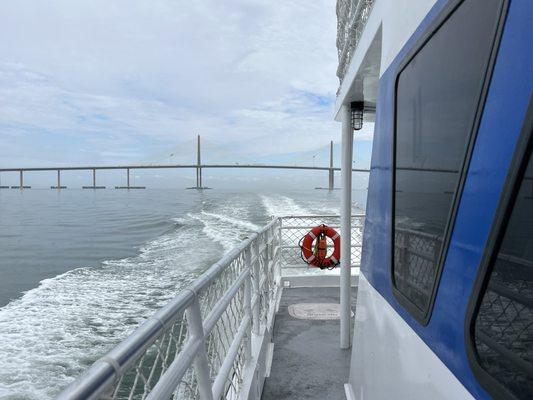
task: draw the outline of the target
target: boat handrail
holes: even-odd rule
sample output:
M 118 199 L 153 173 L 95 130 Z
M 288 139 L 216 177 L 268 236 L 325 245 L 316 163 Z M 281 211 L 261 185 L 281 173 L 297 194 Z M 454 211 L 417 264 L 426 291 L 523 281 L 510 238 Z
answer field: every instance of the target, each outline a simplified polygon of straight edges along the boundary
M 91 366 L 86 372 L 67 387 L 57 398 L 62 400 L 107 398 L 168 398 L 177 391 L 197 390 L 203 398 L 218 398 L 225 392 L 235 390 L 235 385 L 238 380 L 242 382 L 244 365 L 237 366 L 241 369 L 237 372 L 234 364 L 240 355 L 251 352 L 251 330 L 260 335 L 260 325 L 264 325 L 273 303 L 269 298 L 274 295 L 279 282 L 274 275 L 279 264 L 279 235 L 275 234 L 281 220 L 276 218 L 225 255 L 166 305 L 149 318 L 125 339 Z M 239 310 L 233 303 L 238 301 L 246 304 Z M 184 379 L 190 380 L 182 385 Z M 243 357 L 249 363 L 249 357 Z

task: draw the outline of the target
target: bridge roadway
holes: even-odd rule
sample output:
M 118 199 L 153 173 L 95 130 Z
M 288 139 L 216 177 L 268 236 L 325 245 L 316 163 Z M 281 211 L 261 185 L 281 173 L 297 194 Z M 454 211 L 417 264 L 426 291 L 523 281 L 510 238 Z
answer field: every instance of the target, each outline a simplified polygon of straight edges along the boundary
M 286 169 L 307 170 L 340 171 L 340 168 L 336 167 L 303 166 L 291 165 L 247 164 L 162 164 L 160 165 L 119 165 L 97 166 L 68 166 L 46 167 L 24 167 L 0 168 L 0 172 L 12 172 L 47 171 L 57 171 L 80 170 L 112 170 L 121 169 L 125 170 L 130 169 L 158 169 L 201 168 L 233 168 L 256 169 Z M 354 169 L 351 171 L 358 172 L 368 172 L 368 169 Z
M 228 168 L 255 169 L 275 169 L 298 170 L 309 170 L 328 171 L 328 190 L 334 190 L 334 172 L 341 169 L 333 167 L 333 141 L 330 142 L 330 152 L 329 166 L 322 167 L 312 166 L 285 165 L 265 164 L 202 164 L 201 147 L 200 135 L 197 136 L 197 162 L 194 164 L 152 164 L 120 165 L 94 166 L 72 166 L 38 167 L 0 168 L 0 173 L 5 172 L 19 172 L 19 185 L 10 187 L 23 189 L 31 186 L 24 186 L 24 172 L 51 171 L 57 171 L 57 183 L 50 189 L 65 189 L 66 187 L 61 185 L 61 171 L 78 171 L 85 170 L 92 171 L 92 186 L 83 186 L 84 189 L 104 189 L 104 186 L 97 186 L 96 181 L 96 170 L 126 170 L 126 186 L 115 186 L 116 189 L 144 189 L 144 186 L 130 186 L 130 170 L 135 169 L 182 169 L 187 168 L 196 170 L 196 186 L 189 189 L 207 189 L 202 182 L 202 169 L 207 168 L 217 168 L 221 169 Z M 365 169 L 351 169 L 355 172 L 369 172 Z M 0 188 L 8 188 L 8 186 L 0 186 Z
M 328 171 L 329 175 L 328 190 L 334 190 L 334 171 L 338 171 L 341 169 L 333 167 L 331 159 L 329 167 L 286 165 L 260 164 L 181 164 L 121 165 L 93 166 L 67 166 L 45 167 L 24 167 L 0 168 L 0 173 L 5 172 L 19 172 L 19 185 L 10 187 L 12 188 L 27 189 L 32 187 L 24 185 L 24 172 L 32 172 L 53 171 L 57 171 L 57 183 L 50 189 L 66 189 L 66 186 L 61 186 L 61 171 L 79 171 L 83 170 L 92 171 L 92 186 L 83 186 L 83 189 L 105 189 L 105 186 L 97 186 L 96 181 L 96 170 L 125 170 L 127 178 L 126 186 L 115 186 L 116 189 L 144 189 L 144 186 L 130 186 L 130 170 L 135 169 L 182 169 L 187 168 L 196 170 L 196 186 L 189 189 L 207 189 L 202 184 L 202 169 L 209 168 L 216 168 L 220 169 L 229 168 L 252 169 L 275 169 L 298 170 L 309 170 Z M 351 169 L 355 172 L 369 172 L 365 169 Z M 0 186 L 0 188 L 9 188 L 9 186 Z

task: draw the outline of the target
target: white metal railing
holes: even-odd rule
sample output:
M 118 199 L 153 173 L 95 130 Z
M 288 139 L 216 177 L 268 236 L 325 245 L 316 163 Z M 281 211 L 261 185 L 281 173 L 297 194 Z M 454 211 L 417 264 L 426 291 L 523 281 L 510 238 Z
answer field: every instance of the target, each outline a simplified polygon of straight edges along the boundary
M 337 76 L 342 83 L 351 59 L 361 36 L 375 0 L 337 0 L 336 10 L 337 16 L 337 40 L 338 62 Z
M 277 218 L 227 254 L 204 273 L 191 285 L 146 321 L 128 337 L 93 365 L 57 397 L 62 400 L 101 399 L 196 399 L 207 400 L 252 398 L 260 393 L 265 375 L 266 356 L 265 343 L 270 340 L 276 306 L 279 300 L 281 275 L 289 269 L 306 267 L 299 255 L 298 241 L 314 226 L 326 224 L 339 229 L 340 216 L 292 216 Z M 359 266 L 364 220 L 364 215 L 352 216 L 352 266 Z
M 279 233 L 280 219 L 275 219 L 261 230 L 235 248 L 203 274 L 188 288 L 181 293 L 106 355 L 97 361 L 79 378 L 70 385 L 59 395 L 57 399 L 167 399 L 171 398 L 190 399 L 236 399 L 244 389 L 253 390 L 249 381 L 263 381 L 256 378 L 254 363 L 258 363 L 258 354 L 252 354 L 252 345 L 256 348 L 262 347 L 252 342 L 260 342 L 268 324 L 273 322 L 273 313 L 279 286 L 279 262 L 280 252 Z
M 309 269 L 309 267 L 302 261 L 299 243 L 302 237 L 312 228 L 321 224 L 325 224 L 335 229 L 340 233 L 340 216 L 330 215 L 323 215 L 321 216 L 291 216 L 281 217 L 280 230 L 280 237 L 281 247 L 280 262 L 282 275 L 289 275 L 299 271 L 299 269 Z M 365 215 L 362 214 L 358 215 L 352 215 L 351 226 L 351 267 L 360 267 L 363 234 Z

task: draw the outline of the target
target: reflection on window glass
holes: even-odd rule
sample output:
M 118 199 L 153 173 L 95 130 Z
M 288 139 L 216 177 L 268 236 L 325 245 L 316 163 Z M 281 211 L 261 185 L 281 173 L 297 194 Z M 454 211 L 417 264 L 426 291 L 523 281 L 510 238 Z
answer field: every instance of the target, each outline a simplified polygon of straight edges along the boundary
M 465 0 L 438 30 L 410 62 L 399 76 L 397 87 L 397 105 L 395 164 L 395 197 L 394 222 L 395 230 L 394 279 L 395 286 L 422 312 L 427 310 L 436 278 L 438 258 L 442 250 L 443 240 L 467 147 L 483 85 L 483 81 L 490 56 L 501 0 Z
M 519 399 L 533 399 L 533 162 L 530 154 L 530 160 L 519 190 L 501 245 L 493 262 L 492 272 L 475 323 L 475 344 L 479 361 L 482 367 Z

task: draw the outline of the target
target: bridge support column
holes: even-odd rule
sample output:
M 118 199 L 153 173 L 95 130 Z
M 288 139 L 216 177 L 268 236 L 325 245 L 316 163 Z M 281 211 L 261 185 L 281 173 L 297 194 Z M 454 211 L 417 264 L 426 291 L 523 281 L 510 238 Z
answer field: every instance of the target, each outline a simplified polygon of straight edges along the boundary
M 197 166 L 198 164 L 197 171 L 197 176 L 196 189 L 202 189 L 202 178 L 201 157 L 201 142 L 200 135 L 198 135 L 197 140 Z
M 82 189 L 105 189 L 105 186 L 96 186 L 96 170 L 94 167 L 92 170 L 92 186 L 82 186 Z
M 331 141 L 330 144 L 330 164 L 329 175 L 328 186 L 328 190 L 334 190 L 334 179 L 333 160 L 333 141 Z
M 56 186 L 51 186 L 51 189 L 66 189 L 66 186 L 62 186 L 61 183 L 61 170 L 58 169 L 57 172 L 57 182 Z
M 115 186 L 115 189 L 128 189 L 126 190 L 133 189 L 144 189 L 147 187 L 143 186 L 132 186 L 130 183 L 130 169 L 128 166 L 126 169 L 126 186 Z
M 29 189 L 32 187 L 30 186 L 24 186 L 24 181 L 23 170 L 21 169 L 17 171 L 19 171 L 19 185 L 17 186 L 11 186 L 12 189 Z
M 203 187 L 202 176 L 201 152 L 201 139 L 199 134 L 197 137 L 197 163 L 195 167 L 196 173 L 196 186 L 187 188 L 188 189 L 198 189 L 196 190 L 205 189 L 210 189 L 206 187 Z
M 352 200 L 351 196 L 352 188 L 352 169 L 353 147 L 353 131 L 351 121 L 351 108 L 349 104 L 342 107 L 342 148 L 341 171 L 342 188 L 341 207 L 341 230 L 340 283 L 340 346 L 343 350 L 351 347 L 350 331 L 351 321 L 351 212 Z

